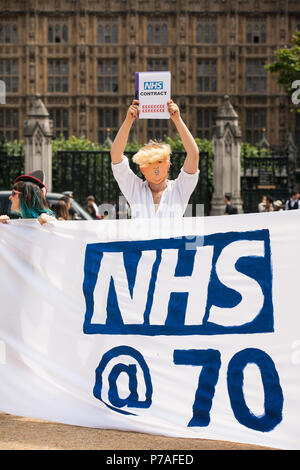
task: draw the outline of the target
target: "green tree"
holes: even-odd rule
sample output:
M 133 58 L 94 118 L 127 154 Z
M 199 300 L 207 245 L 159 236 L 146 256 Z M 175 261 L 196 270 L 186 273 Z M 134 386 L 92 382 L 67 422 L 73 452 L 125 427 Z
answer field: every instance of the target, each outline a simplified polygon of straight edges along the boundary
M 287 48 L 281 48 L 275 52 L 277 59 L 276 61 L 265 66 L 272 73 L 277 75 L 277 82 L 283 86 L 288 97 L 290 97 L 298 95 L 298 99 L 300 99 L 300 87 L 298 82 L 297 86 L 298 92 L 295 88 L 295 82 L 300 80 L 300 32 L 296 32 L 292 37 L 291 42 L 291 47 Z M 300 113 L 300 108 L 296 110 Z

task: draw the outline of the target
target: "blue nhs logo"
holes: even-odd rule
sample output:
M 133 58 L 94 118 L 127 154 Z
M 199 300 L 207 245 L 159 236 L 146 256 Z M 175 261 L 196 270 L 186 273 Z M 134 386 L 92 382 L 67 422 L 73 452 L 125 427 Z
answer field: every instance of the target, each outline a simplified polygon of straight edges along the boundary
M 163 81 L 147 81 L 145 82 L 144 83 L 144 90 L 163 90 Z
M 86 248 L 84 272 L 83 292 L 85 297 L 86 309 L 83 330 L 88 334 L 188 335 L 203 335 L 274 332 L 272 292 L 272 273 L 269 231 L 265 229 L 255 231 L 220 233 L 203 236 L 195 236 L 192 250 L 185 247 L 191 245 L 191 237 L 121 242 L 116 242 L 88 244 Z

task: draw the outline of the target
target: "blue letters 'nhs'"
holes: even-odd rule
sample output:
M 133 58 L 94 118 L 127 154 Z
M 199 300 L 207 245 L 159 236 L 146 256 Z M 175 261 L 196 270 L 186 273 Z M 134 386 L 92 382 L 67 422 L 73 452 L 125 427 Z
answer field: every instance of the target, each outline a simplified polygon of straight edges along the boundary
M 88 334 L 186 335 L 273 332 L 272 278 L 269 230 L 257 231 L 219 233 L 195 238 L 191 246 L 191 237 L 122 242 L 116 242 L 88 244 L 86 249 L 83 288 L 86 304 L 84 332 Z

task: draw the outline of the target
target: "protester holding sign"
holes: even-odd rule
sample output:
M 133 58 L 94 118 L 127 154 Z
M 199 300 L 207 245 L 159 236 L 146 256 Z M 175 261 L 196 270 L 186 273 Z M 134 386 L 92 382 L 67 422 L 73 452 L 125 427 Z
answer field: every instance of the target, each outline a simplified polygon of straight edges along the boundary
M 168 180 L 168 171 L 171 163 L 170 159 L 171 147 L 167 144 L 151 141 L 136 153 L 133 160 L 139 167 L 146 180 L 142 180 L 130 169 L 128 159 L 123 155 L 131 127 L 140 112 L 138 100 L 133 100 L 125 119 L 114 141 L 111 149 L 112 169 L 121 191 L 131 207 L 132 218 L 175 217 L 182 217 L 192 193 L 198 181 L 199 150 L 195 141 L 182 119 L 180 114 L 179 107 L 171 100 L 167 103 L 170 116 L 178 131 L 187 154 L 184 164 L 176 180 Z

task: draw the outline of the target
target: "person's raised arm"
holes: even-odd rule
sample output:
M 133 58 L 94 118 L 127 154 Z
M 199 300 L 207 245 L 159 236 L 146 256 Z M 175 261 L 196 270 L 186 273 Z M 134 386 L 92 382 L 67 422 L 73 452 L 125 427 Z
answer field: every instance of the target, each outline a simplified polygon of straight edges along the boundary
M 130 130 L 133 123 L 138 116 L 139 112 L 139 107 L 138 109 L 139 101 L 134 99 L 127 112 L 126 117 L 115 138 L 110 151 L 111 159 L 113 164 L 117 164 L 122 162 L 123 158 L 123 154 L 126 146 Z
M 187 155 L 184 163 L 183 168 L 186 173 L 193 174 L 197 172 L 199 164 L 199 150 L 197 145 L 192 135 L 183 121 L 180 114 L 179 107 L 171 99 L 168 103 L 168 109 L 170 116 L 176 127 L 179 134 Z

